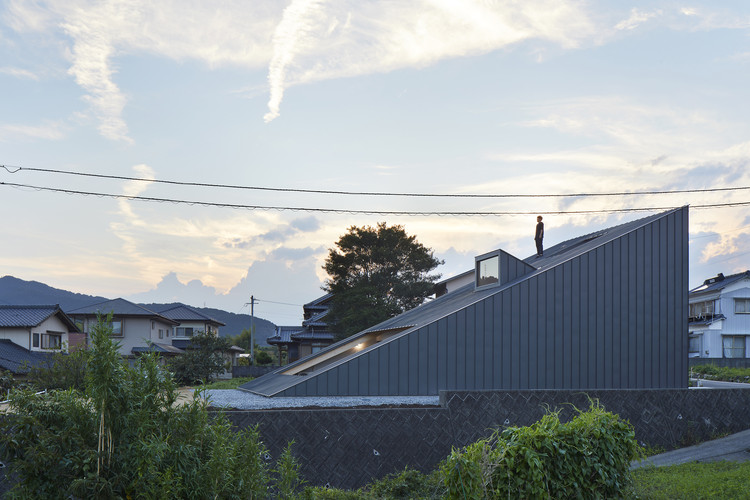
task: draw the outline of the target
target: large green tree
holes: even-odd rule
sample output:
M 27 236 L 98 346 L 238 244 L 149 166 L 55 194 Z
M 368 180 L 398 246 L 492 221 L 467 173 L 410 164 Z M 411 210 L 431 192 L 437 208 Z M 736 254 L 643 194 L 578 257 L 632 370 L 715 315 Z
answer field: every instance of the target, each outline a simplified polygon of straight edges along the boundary
M 414 236 L 409 236 L 401 225 L 388 226 L 383 222 L 374 227 L 369 226 L 363 227 L 351 226 L 329 251 L 324 267 L 329 276 L 323 288 L 333 294 L 328 320 L 339 338 L 344 338 L 421 304 L 425 298 L 433 293 L 433 284 L 441 275 L 429 273 L 443 262 L 434 257 L 432 250 L 419 243 Z

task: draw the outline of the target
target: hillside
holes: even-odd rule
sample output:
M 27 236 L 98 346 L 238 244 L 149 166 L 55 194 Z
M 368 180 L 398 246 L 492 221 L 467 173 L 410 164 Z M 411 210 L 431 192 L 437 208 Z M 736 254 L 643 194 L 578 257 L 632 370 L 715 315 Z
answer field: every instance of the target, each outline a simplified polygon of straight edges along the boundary
M 35 281 L 26 281 L 10 276 L 5 276 L 0 279 L 0 305 L 36 305 L 59 304 L 63 311 L 68 311 L 93 304 L 110 300 L 109 298 L 76 293 L 51 287 L 45 284 Z M 221 336 L 237 336 L 242 330 L 250 327 L 251 321 L 250 315 L 233 313 L 213 308 L 195 307 L 193 308 L 225 324 L 219 331 Z M 266 345 L 266 338 L 274 334 L 275 325 L 269 321 L 256 316 L 254 321 L 256 329 L 256 342 L 262 346 Z M 162 309 L 171 304 L 139 304 L 148 309 L 155 310 Z

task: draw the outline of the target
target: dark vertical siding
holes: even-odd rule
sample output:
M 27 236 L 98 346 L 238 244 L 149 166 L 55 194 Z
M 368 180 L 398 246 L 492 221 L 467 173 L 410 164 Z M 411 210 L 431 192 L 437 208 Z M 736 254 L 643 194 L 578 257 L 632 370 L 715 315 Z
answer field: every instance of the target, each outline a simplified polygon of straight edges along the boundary
M 685 207 L 567 261 L 549 268 L 464 308 L 313 376 L 284 391 L 282 395 L 437 394 L 439 390 L 666 388 L 685 387 L 687 383 L 687 331 L 688 215 Z M 528 265 L 506 254 L 500 255 L 508 277 L 528 274 Z

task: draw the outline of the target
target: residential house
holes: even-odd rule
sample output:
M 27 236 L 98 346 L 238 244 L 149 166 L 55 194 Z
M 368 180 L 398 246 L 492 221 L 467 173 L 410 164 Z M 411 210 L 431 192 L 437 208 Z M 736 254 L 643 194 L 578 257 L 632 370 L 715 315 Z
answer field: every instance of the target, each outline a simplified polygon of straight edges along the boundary
M 335 336 L 330 330 L 329 324 L 326 320 L 333 294 L 328 293 L 308 303 L 303 305 L 303 321 L 301 326 L 277 326 L 275 335 L 267 338 L 267 343 L 278 347 L 280 360 L 282 351 L 286 350 L 288 362 L 292 362 L 320 351 L 334 342 Z
M 158 313 L 179 323 L 173 327 L 171 345 L 182 350 L 190 349 L 192 336 L 200 331 L 218 336 L 220 327 L 225 326 L 225 324 L 185 304 L 178 303 L 161 306 L 156 309 Z M 243 348 L 236 346 L 231 346 L 228 351 L 222 353 L 228 368 L 223 373 L 219 374 L 219 378 L 232 378 L 231 367 L 237 366 L 239 355 L 245 352 Z
M 532 256 L 522 260 L 500 249 L 476 257 L 471 282 L 311 355 L 242 385 L 241 389 L 265 396 L 409 395 L 438 395 L 441 390 L 612 389 L 687 388 L 688 320 L 688 207 L 682 207 L 584 235 L 546 248 L 543 257 Z M 548 228 L 548 240 L 555 232 Z
M 750 358 L 750 270 L 727 276 L 720 273 L 716 276 L 705 280 L 703 284 L 689 291 L 689 356 L 699 358 Z
M 10 306 L 0 305 L 0 368 L 19 374 L 27 373 L 29 368 L 37 365 L 48 360 L 51 352 L 67 350 L 72 337 L 77 341 L 81 333 L 71 318 L 64 313 L 58 305 L 14 305 Z
M 181 349 L 172 346 L 172 333 L 174 328 L 179 326 L 179 322 L 153 311 L 124 299 L 118 298 L 69 311 L 68 315 L 74 320 L 81 330 L 88 335 L 100 316 L 106 316 L 112 313 L 112 336 L 120 345 L 119 351 L 122 356 L 131 358 L 144 352 L 155 351 L 166 356 L 181 354 Z

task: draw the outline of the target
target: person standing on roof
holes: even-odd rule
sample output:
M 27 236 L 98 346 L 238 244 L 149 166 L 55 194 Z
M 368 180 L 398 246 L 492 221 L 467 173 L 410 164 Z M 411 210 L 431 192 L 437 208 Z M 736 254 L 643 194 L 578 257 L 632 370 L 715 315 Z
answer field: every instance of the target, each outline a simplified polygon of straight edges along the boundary
M 534 240 L 535 240 L 537 252 L 537 257 L 541 257 L 543 254 L 543 246 L 544 228 L 544 224 L 542 221 L 542 216 L 537 216 L 537 222 Z

